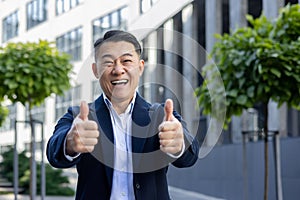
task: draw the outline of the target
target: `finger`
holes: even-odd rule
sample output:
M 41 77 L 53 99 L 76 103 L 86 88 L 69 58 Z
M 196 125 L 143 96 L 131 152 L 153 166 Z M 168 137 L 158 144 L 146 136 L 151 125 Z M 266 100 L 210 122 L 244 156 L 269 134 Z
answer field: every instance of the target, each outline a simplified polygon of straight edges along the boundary
M 98 143 L 98 139 L 96 138 L 85 138 L 82 142 L 83 145 L 86 146 L 94 146 Z
M 72 143 L 73 147 L 73 149 L 77 152 L 81 152 L 81 154 L 86 147 L 91 147 L 95 146 L 98 142 L 98 139 L 96 138 L 85 138 L 80 136 L 75 138 L 74 139 Z
M 167 131 L 165 132 L 160 132 L 159 134 L 159 138 L 162 140 L 171 139 L 175 138 L 176 134 L 174 131 Z
M 165 152 L 166 153 L 175 154 L 179 152 L 180 152 L 180 149 L 178 147 L 170 146 L 172 147 L 166 146 L 166 147 L 161 145 L 160 147 L 161 151 Z
M 80 133 L 79 136 L 81 138 L 98 138 L 99 136 L 99 132 L 97 131 L 93 131 L 87 130 L 85 131 L 81 131 L 81 134 L 80 131 L 78 132 Z
M 170 131 L 175 130 L 173 131 L 177 130 L 180 126 L 180 123 L 175 121 L 165 121 L 160 124 L 158 129 L 163 132 L 166 131 Z
M 86 121 L 82 124 L 84 129 L 87 130 L 98 130 L 98 126 L 96 122 L 94 121 Z
M 164 109 L 165 115 L 165 121 L 171 121 L 173 117 L 173 101 L 171 99 L 167 99 L 165 103 Z
M 169 146 L 173 146 L 173 140 L 169 139 L 163 139 L 159 140 L 161 146 L 165 147 Z
M 80 108 L 80 112 L 78 116 L 81 120 L 86 121 L 88 120 L 89 108 L 86 102 L 85 101 L 81 101 Z

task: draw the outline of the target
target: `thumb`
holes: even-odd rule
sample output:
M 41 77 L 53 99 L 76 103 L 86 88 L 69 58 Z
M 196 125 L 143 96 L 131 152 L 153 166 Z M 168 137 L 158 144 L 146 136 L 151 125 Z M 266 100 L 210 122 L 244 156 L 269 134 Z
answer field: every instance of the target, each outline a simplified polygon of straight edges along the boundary
M 165 103 L 164 109 L 165 115 L 165 121 L 169 121 L 172 120 L 173 116 L 173 101 L 171 99 L 167 99 Z
M 85 121 L 88 120 L 89 108 L 86 102 L 85 101 L 81 101 L 80 108 L 80 112 L 78 116 L 81 120 Z

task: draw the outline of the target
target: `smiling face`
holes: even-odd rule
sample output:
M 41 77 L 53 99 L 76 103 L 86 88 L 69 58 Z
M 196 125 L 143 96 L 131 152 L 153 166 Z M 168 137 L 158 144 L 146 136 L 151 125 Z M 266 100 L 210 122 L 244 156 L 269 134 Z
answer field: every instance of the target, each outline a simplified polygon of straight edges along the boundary
M 112 103 L 125 103 L 128 105 L 132 99 L 134 95 L 139 82 L 139 79 L 143 72 L 144 68 L 144 61 L 140 60 L 139 56 L 135 50 L 134 45 L 128 42 L 122 41 L 117 42 L 109 41 L 102 44 L 97 52 L 97 61 L 93 65 L 93 70 L 94 74 L 99 80 L 102 90 Z

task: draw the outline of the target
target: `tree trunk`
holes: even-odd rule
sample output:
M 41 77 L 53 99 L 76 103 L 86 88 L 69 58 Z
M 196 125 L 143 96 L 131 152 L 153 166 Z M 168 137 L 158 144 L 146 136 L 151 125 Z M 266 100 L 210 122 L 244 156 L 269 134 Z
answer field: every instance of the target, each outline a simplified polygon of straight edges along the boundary
M 264 127 L 263 131 L 264 141 L 264 160 L 265 164 L 264 169 L 264 200 L 268 200 L 268 192 L 269 180 L 268 182 L 269 176 L 269 170 L 268 148 L 268 102 L 267 102 L 263 104 L 264 116 Z

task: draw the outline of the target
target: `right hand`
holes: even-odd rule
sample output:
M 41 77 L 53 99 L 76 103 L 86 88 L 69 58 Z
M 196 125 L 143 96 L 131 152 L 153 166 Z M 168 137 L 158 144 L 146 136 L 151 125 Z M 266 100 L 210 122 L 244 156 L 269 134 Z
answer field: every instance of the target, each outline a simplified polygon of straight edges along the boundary
M 82 101 L 80 105 L 80 112 L 76 118 L 74 119 L 72 128 L 71 128 L 66 137 L 66 154 L 70 156 L 73 156 L 79 153 L 84 153 L 91 152 L 95 149 L 94 148 L 98 141 L 99 134 L 98 127 L 97 123 L 88 119 L 89 109 L 88 104 L 84 101 Z

